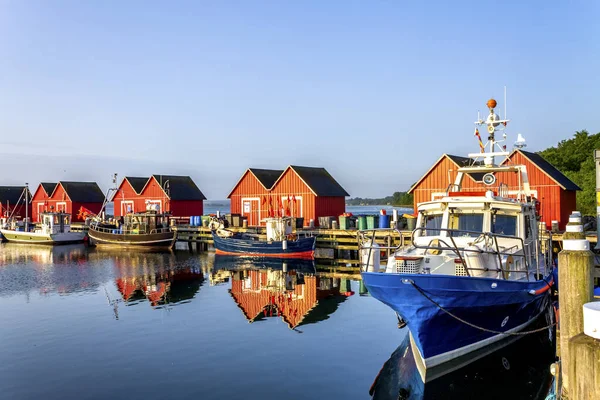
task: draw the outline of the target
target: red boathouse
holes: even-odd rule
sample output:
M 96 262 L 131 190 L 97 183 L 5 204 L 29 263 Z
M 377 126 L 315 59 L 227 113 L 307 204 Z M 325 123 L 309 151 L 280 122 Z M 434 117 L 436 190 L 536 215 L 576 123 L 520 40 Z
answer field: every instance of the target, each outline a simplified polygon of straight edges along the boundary
M 558 221 L 560 230 L 565 229 L 570 213 L 576 209 L 576 192 L 581 190 L 578 186 L 538 154 L 520 149 L 515 149 L 501 165 L 525 165 L 527 169 L 530 187 L 536 197 L 540 202 L 541 221 L 545 222 L 547 229 L 551 228 L 551 221 Z M 456 177 L 458 167 L 465 166 L 472 164 L 472 160 L 468 158 L 444 154 L 436 162 L 413 186 L 408 192 L 414 194 L 414 206 L 416 211 L 417 204 L 443 196 Z M 509 195 L 518 191 L 520 178 L 518 174 L 507 172 L 497 172 L 495 189 L 501 183 L 508 184 Z M 482 183 L 483 174 L 472 173 L 463 179 L 463 189 L 482 189 L 491 188 Z
M 345 197 L 349 195 L 329 173 L 323 168 L 296 166 L 289 166 L 284 170 L 276 170 L 249 168 L 236 184 L 228 196 L 231 202 L 231 213 L 248 216 L 248 226 L 255 226 L 262 225 L 261 220 L 269 216 L 286 215 L 294 217 L 302 217 L 305 225 L 309 225 L 310 220 L 314 220 L 315 226 L 318 226 L 318 218 L 322 216 L 339 216 L 345 212 Z
M 72 214 L 72 221 L 80 222 L 84 221 L 78 214 L 81 208 L 85 208 L 91 212 L 96 214 L 100 212 L 104 199 L 104 194 L 95 182 L 77 182 L 61 181 L 56 184 L 50 183 L 41 183 L 38 187 L 35 193 L 32 201 L 34 221 L 39 222 L 39 213 L 45 211 L 62 211 Z M 48 195 L 51 188 L 52 192 Z
M 161 212 L 171 212 L 172 216 L 183 217 L 199 215 L 203 215 L 203 202 L 206 198 L 189 176 L 154 175 L 148 178 L 144 177 L 125 177 L 122 181 L 113 197 L 115 216 L 119 217 L 131 212 L 138 212 L 146 210 L 149 204 L 156 205 Z

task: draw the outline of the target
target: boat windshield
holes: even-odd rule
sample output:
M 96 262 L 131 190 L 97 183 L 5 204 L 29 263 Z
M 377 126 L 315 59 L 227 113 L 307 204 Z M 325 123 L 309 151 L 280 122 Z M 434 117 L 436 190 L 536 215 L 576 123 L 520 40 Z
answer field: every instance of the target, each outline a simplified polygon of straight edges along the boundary
M 492 233 L 494 233 L 513 236 L 517 236 L 517 215 L 510 215 L 496 214 L 492 216 Z
M 469 212 L 452 212 L 449 217 L 449 224 L 448 228 L 455 230 L 462 231 L 463 232 L 455 233 L 451 236 L 478 236 L 483 230 L 483 226 L 484 214 L 480 212 L 479 213 Z M 468 233 L 463 231 L 477 232 L 478 233 Z
M 422 221 L 422 227 L 425 228 L 422 235 L 425 236 L 436 236 L 440 235 L 439 229 L 442 225 L 443 214 L 432 214 L 428 215 L 424 215 Z

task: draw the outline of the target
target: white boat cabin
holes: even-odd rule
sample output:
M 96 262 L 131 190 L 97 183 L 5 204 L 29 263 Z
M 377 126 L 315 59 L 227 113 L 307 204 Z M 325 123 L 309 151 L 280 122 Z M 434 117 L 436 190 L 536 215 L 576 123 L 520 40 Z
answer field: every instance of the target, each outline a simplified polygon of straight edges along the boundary
M 409 247 L 401 248 L 388 259 L 386 272 L 405 273 L 420 273 L 513 279 L 527 279 L 533 265 L 534 271 L 539 261 L 537 222 L 534 207 L 529 203 L 522 203 L 514 199 L 496 196 L 491 190 L 478 193 L 451 193 L 439 200 L 420 204 L 418 208 L 417 227 L 413 234 L 413 244 Z
M 71 231 L 71 214 L 59 212 L 44 212 L 39 214 L 41 218 L 40 228 L 35 230 L 35 233 L 48 234 L 67 233 Z

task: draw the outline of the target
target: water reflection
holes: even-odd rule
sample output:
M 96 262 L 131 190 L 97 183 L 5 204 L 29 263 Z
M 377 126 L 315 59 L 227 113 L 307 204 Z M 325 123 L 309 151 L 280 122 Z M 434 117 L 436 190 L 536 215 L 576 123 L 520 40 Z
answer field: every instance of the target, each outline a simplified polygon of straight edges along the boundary
M 316 273 L 313 261 L 288 259 L 247 259 L 216 255 L 210 283 L 215 284 L 231 281 L 230 294 L 246 319 L 251 323 L 274 317 L 280 317 L 292 330 L 301 333 L 298 327 L 325 320 L 338 309 L 339 304 L 345 301 L 347 297 L 353 295 L 349 279 L 321 276 Z
M 173 304 L 190 301 L 199 290 L 204 280 L 204 275 L 202 271 L 199 267 L 191 267 L 172 269 L 168 269 L 159 266 L 154 268 L 150 268 L 137 266 L 119 266 L 119 277 L 115 279 L 115 284 L 120 294 L 123 301 L 129 305 L 136 304 L 141 300 L 147 300 L 153 307 L 169 304 Z
M 508 339 L 511 343 L 492 353 L 456 370 L 451 365 L 437 371 L 428 371 L 424 382 L 416 364 L 408 334 L 404 338 L 402 343 L 385 363 L 373 383 L 369 392 L 373 399 L 381 400 L 394 399 L 463 399 L 470 398 L 503 399 L 511 398 L 544 399 L 550 388 L 551 378 L 549 367 L 555 358 L 555 329 L 549 329 L 522 337 Z M 548 310 L 547 314 L 540 317 L 530 329 L 542 328 L 552 321 L 552 311 Z

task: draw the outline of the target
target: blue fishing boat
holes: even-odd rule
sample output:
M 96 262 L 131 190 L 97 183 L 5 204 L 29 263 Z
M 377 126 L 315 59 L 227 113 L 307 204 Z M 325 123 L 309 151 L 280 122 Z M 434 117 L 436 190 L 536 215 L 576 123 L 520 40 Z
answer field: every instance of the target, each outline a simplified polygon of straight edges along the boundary
M 230 255 L 250 257 L 300 258 L 313 260 L 316 242 L 316 237 L 312 236 L 301 237 L 296 234 L 292 233 L 291 222 L 291 218 L 282 217 L 284 218 L 266 218 L 267 228 L 266 240 L 260 240 L 258 235 L 243 233 L 237 233 L 226 229 L 221 225 L 216 225 L 211 221 L 213 244 L 216 254 L 223 255 Z
M 385 272 L 380 272 L 379 257 L 381 248 L 376 244 L 375 231 L 363 231 L 363 266 L 362 277 L 370 294 L 396 311 L 401 321 L 407 324 L 417 363 L 424 380 L 429 369 L 470 354 L 485 354 L 485 349 L 494 350 L 495 343 L 528 330 L 531 322 L 550 305 L 550 289 L 553 285 L 551 243 L 551 237 L 542 240 L 538 225 L 536 193 L 529 188 L 526 166 L 511 163 L 506 147 L 500 144 L 507 139 L 495 141 L 495 132 L 504 130 L 508 121 L 495 114 L 496 101 L 492 99 L 488 103 L 490 113 L 485 121 L 479 119 L 475 124 L 487 126 L 488 142 L 484 145 L 480 139 L 480 152 L 468 155 L 472 161 L 458 169 L 453 183 L 435 199 L 418 205 L 416 227 L 410 245 L 401 245 L 388 257 Z M 483 190 L 463 189 L 463 179 L 468 175 L 478 182 Z M 510 187 L 501 181 L 511 174 L 519 174 L 519 187 Z M 497 165 L 495 157 L 502 157 Z M 524 145 L 519 140 L 516 145 Z

